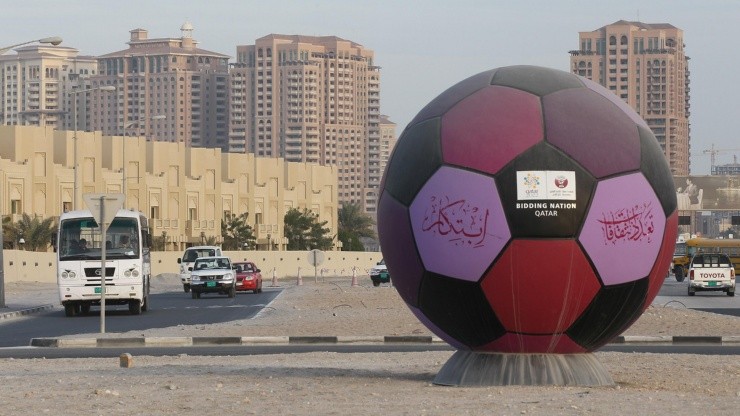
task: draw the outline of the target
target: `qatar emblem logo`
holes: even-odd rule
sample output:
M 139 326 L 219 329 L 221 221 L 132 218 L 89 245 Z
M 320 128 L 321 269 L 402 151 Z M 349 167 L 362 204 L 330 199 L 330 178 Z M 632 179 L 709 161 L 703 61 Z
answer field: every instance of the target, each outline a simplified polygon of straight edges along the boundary
M 562 189 L 567 187 L 568 185 L 568 180 L 565 176 L 561 175 L 559 175 L 555 177 L 554 182 L 555 186 L 558 188 Z

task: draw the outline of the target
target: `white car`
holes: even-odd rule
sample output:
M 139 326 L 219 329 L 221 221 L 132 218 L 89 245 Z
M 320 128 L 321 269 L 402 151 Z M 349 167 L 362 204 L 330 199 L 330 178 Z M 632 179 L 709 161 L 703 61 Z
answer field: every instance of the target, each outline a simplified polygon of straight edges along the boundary
M 189 269 L 193 267 L 195 260 L 200 257 L 215 256 L 222 256 L 221 248 L 217 246 L 194 246 L 186 248 L 181 258 L 176 259 L 179 265 L 180 263 L 180 278 L 183 285 L 184 292 L 188 293 L 190 290 L 190 273 Z
M 390 275 L 388 272 L 384 259 L 381 259 L 371 270 L 369 274 L 373 284 L 373 286 L 378 286 L 382 283 L 386 283 L 390 282 Z
M 202 293 L 215 292 L 228 295 L 229 298 L 234 298 L 236 293 L 236 271 L 232 265 L 230 258 L 225 256 L 215 256 L 211 257 L 201 257 L 195 260 L 193 267 L 191 268 L 190 283 L 193 300 L 200 298 Z

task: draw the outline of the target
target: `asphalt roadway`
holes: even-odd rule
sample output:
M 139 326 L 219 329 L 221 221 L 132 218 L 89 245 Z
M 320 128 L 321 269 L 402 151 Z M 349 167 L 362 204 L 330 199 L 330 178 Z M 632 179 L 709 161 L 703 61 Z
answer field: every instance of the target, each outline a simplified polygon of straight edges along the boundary
M 42 338 L 50 336 L 48 330 L 42 330 L 37 337 L 32 337 L 30 347 L 26 342 L 7 345 L 0 349 L 0 358 L 59 358 L 116 357 L 125 352 L 137 355 L 168 356 L 184 354 L 191 355 L 236 355 L 289 354 L 321 351 L 343 353 L 370 352 L 409 352 L 454 350 L 441 340 L 428 337 L 383 337 L 372 339 L 339 340 L 334 337 L 298 337 L 294 339 L 279 337 L 246 340 L 233 337 L 179 340 L 179 344 L 166 339 L 157 339 L 152 342 L 139 338 L 135 339 L 95 338 L 78 340 L 81 344 L 62 345 L 55 338 Z M 599 351 L 658 353 L 675 353 L 721 355 L 740 355 L 740 337 L 669 337 L 619 337 Z M 688 308 L 729 315 L 740 316 L 737 298 L 729 297 L 721 293 L 703 293 L 694 297 L 688 297 L 685 293 L 686 282 L 679 283 L 669 276 L 653 304 L 664 306 L 677 302 Z M 13 325 L 1 319 L 27 314 L 63 317 L 63 312 L 51 305 L 30 306 L 25 309 L 0 310 L 0 331 L 7 335 Z M 162 315 L 177 314 L 181 320 L 180 314 L 189 311 L 175 305 L 185 295 L 181 293 L 161 294 L 154 298 Z M 279 289 L 265 291 L 266 297 L 238 296 L 245 300 L 240 309 L 255 313 L 275 296 Z M 208 310 L 217 311 L 210 303 L 219 304 L 219 299 L 200 303 L 198 314 Z M 97 316 L 88 316 L 87 326 L 98 321 Z M 69 322 L 79 320 L 64 318 L 58 322 Z M 168 326 L 164 323 L 151 326 L 156 327 Z M 222 310 L 219 315 L 224 319 Z

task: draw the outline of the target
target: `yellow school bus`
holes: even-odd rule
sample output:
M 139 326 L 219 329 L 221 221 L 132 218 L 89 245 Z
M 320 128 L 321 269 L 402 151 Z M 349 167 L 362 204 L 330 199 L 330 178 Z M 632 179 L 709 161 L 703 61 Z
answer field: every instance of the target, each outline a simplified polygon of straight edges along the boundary
M 677 281 L 681 282 L 687 274 L 689 265 L 693 256 L 698 253 L 709 253 L 718 252 L 726 254 L 730 257 L 734 265 L 736 277 L 740 271 L 740 239 L 719 239 L 697 238 L 693 238 L 685 241 L 685 251 L 683 248 L 679 249 L 678 245 L 674 254 L 673 267 L 673 271 Z

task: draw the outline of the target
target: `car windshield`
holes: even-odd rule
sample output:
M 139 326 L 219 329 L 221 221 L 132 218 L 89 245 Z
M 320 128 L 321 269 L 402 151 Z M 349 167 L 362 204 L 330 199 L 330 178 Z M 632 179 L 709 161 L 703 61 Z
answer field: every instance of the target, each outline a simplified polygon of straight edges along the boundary
M 196 270 L 224 269 L 230 269 L 230 265 L 228 259 L 196 259 L 193 269 Z
M 182 261 L 187 262 L 194 262 L 197 258 L 202 257 L 212 256 L 216 254 L 214 249 L 187 249 L 184 254 Z
M 255 270 L 254 266 L 250 263 L 235 263 L 236 270 L 241 273 L 244 272 L 254 272 Z
M 730 261 L 728 257 L 723 255 L 715 254 L 701 254 L 694 256 L 692 262 L 692 267 L 730 267 Z

